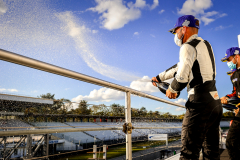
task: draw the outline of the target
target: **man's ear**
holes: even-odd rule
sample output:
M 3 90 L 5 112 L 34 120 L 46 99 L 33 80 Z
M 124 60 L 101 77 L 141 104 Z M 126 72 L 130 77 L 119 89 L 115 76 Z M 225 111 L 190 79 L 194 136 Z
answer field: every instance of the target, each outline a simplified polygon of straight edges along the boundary
M 185 26 L 183 26 L 182 33 L 185 34 L 186 34 L 187 27 Z

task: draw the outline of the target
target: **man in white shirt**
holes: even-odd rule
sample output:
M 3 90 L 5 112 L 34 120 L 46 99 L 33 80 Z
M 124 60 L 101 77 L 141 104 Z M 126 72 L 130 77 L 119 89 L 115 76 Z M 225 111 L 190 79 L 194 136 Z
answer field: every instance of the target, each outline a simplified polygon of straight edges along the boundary
M 199 153 L 202 148 L 204 159 L 215 160 L 220 160 L 219 151 L 219 126 L 222 114 L 222 106 L 215 85 L 215 78 L 216 74 L 215 59 L 211 45 L 200 37 L 198 38 L 199 22 L 193 15 L 184 15 L 186 16 L 179 17 L 173 29 L 170 30 L 171 33 L 175 34 L 174 41 L 180 48 L 179 59 L 179 63 L 178 63 L 155 77 L 152 78 L 153 81 L 162 82 L 168 79 L 174 78 L 167 91 L 166 92 L 166 96 L 171 99 L 175 99 L 177 97 L 177 93 L 184 89 L 187 85 L 188 96 L 188 100 L 186 104 L 186 113 L 183 121 L 181 139 L 182 139 L 181 160 L 192 160 L 199 159 Z M 157 85 L 153 82 L 153 86 Z

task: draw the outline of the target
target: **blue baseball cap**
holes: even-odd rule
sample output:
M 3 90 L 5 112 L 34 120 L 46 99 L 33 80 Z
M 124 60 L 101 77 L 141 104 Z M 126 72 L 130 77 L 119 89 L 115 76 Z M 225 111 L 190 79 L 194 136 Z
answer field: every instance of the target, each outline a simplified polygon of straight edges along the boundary
M 175 28 L 173 28 L 168 31 L 174 34 L 177 32 L 175 32 L 176 28 L 185 26 L 188 27 L 194 27 L 199 29 L 200 28 L 199 25 L 196 25 L 200 23 L 195 24 L 197 23 L 195 22 L 199 20 L 198 19 L 191 15 L 185 15 L 183 16 L 178 18 L 178 19 L 174 27 Z
M 226 62 L 229 57 L 240 53 L 240 48 L 236 47 L 232 47 L 228 49 L 227 50 L 224 58 L 221 59 L 222 62 Z

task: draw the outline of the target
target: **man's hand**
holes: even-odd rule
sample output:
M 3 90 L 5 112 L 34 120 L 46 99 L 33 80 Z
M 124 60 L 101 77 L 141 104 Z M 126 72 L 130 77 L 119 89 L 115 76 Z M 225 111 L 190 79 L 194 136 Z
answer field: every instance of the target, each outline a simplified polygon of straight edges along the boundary
M 239 111 L 240 103 L 235 106 L 239 109 L 234 109 L 235 117 L 237 115 Z
M 223 97 L 221 98 L 220 99 L 222 104 L 228 104 L 228 100 L 227 102 L 228 97 Z
M 156 77 L 152 77 L 152 81 L 154 81 L 158 82 L 157 78 Z M 156 87 L 157 87 L 156 83 L 154 82 L 151 83 Z
M 167 88 L 166 95 L 169 99 L 176 99 L 177 95 L 177 93 L 173 93 L 168 89 Z

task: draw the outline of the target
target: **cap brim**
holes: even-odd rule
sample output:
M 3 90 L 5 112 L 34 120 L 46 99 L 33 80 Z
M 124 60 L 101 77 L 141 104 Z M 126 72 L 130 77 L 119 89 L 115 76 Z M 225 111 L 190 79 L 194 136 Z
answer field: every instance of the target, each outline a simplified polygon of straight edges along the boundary
M 168 31 L 173 34 L 177 33 L 175 31 L 177 27 L 173 28 Z
M 225 57 L 221 59 L 222 62 L 226 62 L 229 57 Z
M 227 74 L 227 75 L 231 75 L 232 73 L 232 71 L 228 71 Z

